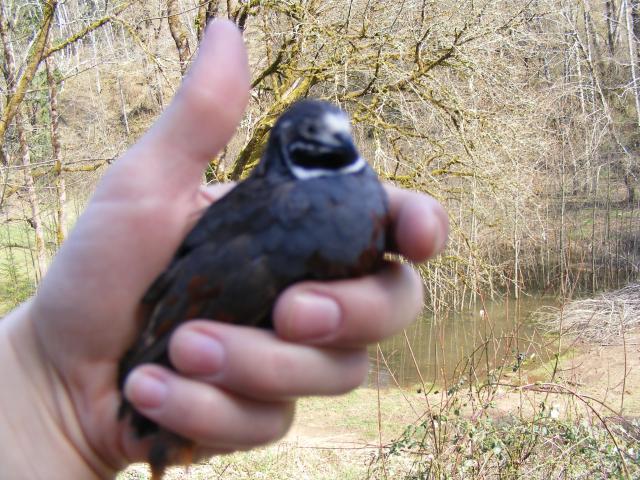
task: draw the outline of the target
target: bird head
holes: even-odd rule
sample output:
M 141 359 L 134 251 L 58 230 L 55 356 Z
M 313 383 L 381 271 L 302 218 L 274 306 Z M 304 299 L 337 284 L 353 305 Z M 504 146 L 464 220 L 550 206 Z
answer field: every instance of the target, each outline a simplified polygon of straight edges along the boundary
M 284 167 L 298 179 L 305 179 L 357 172 L 366 166 L 366 162 L 359 154 L 354 144 L 349 120 L 345 112 L 330 103 L 316 100 L 302 100 L 291 106 L 276 122 L 271 132 L 267 156 L 277 155 L 282 161 Z

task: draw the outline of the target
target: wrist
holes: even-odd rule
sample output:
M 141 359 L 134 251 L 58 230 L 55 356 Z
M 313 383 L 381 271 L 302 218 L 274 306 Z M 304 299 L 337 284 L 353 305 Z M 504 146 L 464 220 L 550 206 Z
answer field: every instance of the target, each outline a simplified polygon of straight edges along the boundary
M 0 464 L 7 478 L 51 479 L 76 478 L 91 479 L 114 478 L 115 472 L 103 466 L 87 445 L 84 449 L 76 439 L 82 438 L 82 432 L 73 410 L 73 404 L 60 378 L 45 358 L 34 334 L 30 316 L 30 306 L 27 302 L 0 321 L 0 375 L 3 385 L 0 391 Z

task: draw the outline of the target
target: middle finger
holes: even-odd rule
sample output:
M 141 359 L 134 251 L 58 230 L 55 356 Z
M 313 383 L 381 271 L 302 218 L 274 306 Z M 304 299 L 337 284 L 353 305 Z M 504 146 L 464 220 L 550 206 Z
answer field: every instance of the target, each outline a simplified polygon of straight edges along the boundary
M 362 346 L 379 341 L 398 332 L 416 318 L 422 306 L 422 283 L 416 271 L 408 265 L 390 262 L 383 270 L 376 274 L 360 278 L 330 282 L 305 282 L 292 286 L 281 295 L 274 310 L 274 326 L 279 336 L 289 341 L 340 348 Z

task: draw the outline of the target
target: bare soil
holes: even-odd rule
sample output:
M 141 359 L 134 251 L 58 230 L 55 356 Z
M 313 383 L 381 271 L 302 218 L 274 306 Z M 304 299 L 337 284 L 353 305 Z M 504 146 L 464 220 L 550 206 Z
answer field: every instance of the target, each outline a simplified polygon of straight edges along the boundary
M 594 344 L 577 341 L 568 344 L 555 367 L 555 361 L 507 375 L 501 379 L 488 414 L 497 418 L 529 413 L 540 408 L 541 402 L 545 402 L 549 410 L 555 408 L 561 416 L 588 416 L 596 412 L 605 417 L 620 415 L 629 418 L 640 417 L 640 331 L 636 331 L 622 340 L 606 344 Z M 422 421 L 427 410 L 443 405 L 447 400 L 445 393 L 439 392 L 426 397 L 415 389 L 401 391 L 395 388 L 382 390 L 378 393 L 375 389 L 361 389 L 349 395 L 335 398 L 303 400 L 298 410 L 295 423 L 284 441 L 306 446 L 366 445 L 370 446 L 384 444 L 396 437 L 406 425 Z M 471 416 L 474 405 L 468 404 L 462 412 Z

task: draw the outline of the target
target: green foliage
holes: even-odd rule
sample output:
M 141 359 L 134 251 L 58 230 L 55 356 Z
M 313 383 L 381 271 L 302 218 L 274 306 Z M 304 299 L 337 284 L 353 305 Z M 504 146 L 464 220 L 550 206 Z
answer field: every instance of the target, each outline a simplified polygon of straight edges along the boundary
M 19 305 L 30 297 L 35 292 L 35 283 L 23 269 L 19 267 L 13 249 L 7 248 L 5 253 L 0 261 L 0 314 L 6 313 Z

